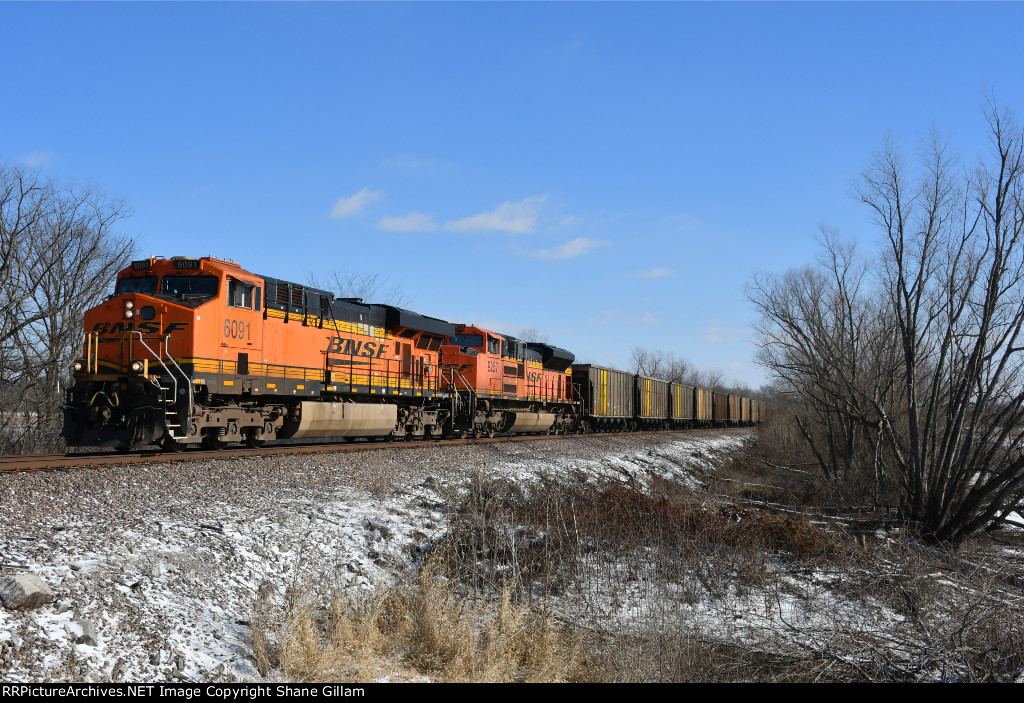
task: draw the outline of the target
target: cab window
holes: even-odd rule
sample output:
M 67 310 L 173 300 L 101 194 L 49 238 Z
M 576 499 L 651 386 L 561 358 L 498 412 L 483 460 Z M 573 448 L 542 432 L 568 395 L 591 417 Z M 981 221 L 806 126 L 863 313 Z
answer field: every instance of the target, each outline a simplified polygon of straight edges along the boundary
M 126 293 L 156 293 L 157 281 L 157 276 L 136 276 L 134 277 L 125 277 L 118 280 L 116 284 L 115 293 L 118 295 Z
M 483 345 L 483 339 L 482 335 L 476 334 L 462 334 L 452 336 L 452 344 L 462 347 L 481 348 Z
M 500 340 L 496 338 L 488 336 L 487 345 L 487 353 L 492 354 L 498 354 L 500 351 Z
M 218 287 L 218 279 L 214 276 L 196 275 L 192 276 L 178 275 L 168 275 L 161 278 L 161 293 L 169 295 L 214 297 L 217 293 Z
M 260 288 L 234 279 L 228 279 L 228 306 L 253 310 L 260 310 Z

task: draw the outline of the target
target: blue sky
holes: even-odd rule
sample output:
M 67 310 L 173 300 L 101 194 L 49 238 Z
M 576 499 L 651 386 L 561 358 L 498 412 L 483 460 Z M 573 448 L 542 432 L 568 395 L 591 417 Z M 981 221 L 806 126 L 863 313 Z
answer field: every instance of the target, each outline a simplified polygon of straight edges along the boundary
M 1014 34 L 1024 19 L 1024 4 L 736 3 L 36 4 L 0 3 L 0 57 L 5 67 L 5 106 L 0 112 L 0 158 L 99 187 L 130 202 L 134 215 L 123 224 L 147 255 L 211 255 L 234 259 L 249 270 L 304 281 L 311 271 L 332 268 L 377 272 L 399 282 L 421 313 L 513 331 L 532 326 L 585 361 L 625 367 L 633 345 L 665 350 L 756 387 L 765 377 L 753 364 L 750 324 L 756 319 L 743 288 L 753 273 L 802 265 L 812 260 L 821 223 L 871 244 L 877 236 L 849 191 L 888 131 L 898 136 L 911 156 L 929 127 L 944 129 L 968 162 L 987 145 L 980 107 L 987 87 L 1007 106 L 1024 109 L 1022 63 Z

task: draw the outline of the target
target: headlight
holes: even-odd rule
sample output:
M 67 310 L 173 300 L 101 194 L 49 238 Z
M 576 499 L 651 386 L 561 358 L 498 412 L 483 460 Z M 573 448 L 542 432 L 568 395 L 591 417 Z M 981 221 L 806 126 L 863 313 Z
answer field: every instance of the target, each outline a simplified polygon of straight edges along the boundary
M 135 315 L 134 314 L 133 310 L 129 309 L 126 309 L 124 314 L 126 318 L 131 318 Z
M 83 363 L 79 361 L 77 361 L 73 363 L 72 368 L 73 372 L 78 372 L 82 370 L 83 368 Z
M 130 366 L 132 372 L 138 373 L 142 371 L 144 367 L 143 361 L 133 361 Z
M 135 307 L 134 302 L 135 301 L 129 300 L 125 302 L 125 308 L 128 310 L 132 309 Z

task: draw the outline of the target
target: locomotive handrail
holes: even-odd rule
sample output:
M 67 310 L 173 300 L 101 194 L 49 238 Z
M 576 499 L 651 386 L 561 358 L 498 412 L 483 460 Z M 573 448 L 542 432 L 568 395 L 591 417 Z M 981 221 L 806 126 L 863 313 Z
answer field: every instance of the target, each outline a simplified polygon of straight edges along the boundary
M 188 391 L 187 421 L 191 420 L 193 409 L 193 391 L 192 384 L 187 375 L 174 358 L 169 352 L 169 339 L 170 335 L 165 335 L 165 347 L 168 351 L 168 358 L 181 375 L 184 381 Z M 185 430 L 185 436 L 188 436 L 188 427 Z
M 178 391 L 178 378 L 167 366 L 157 353 L 145 342 L 142 336 L 142 332 L 136 330 L 129 333 L 132 335 L 138 335 L 140 344 L 146 349 L 161 366 L 173 382 L 174 396 L 176 402 Z M 192 415 L 193 403 L 193 394 L 191 383 L 187 383 L 188 393 L 188 409 L 186 417 L 190 419 Z M 187 380 L 187 376 L 183 370 L 173 357 L 168 352 L 168 359 L 181 374 L 183 380 Z M 169 350 L 169 334 L 164 337 L 164 348 Z M 188 436 L 188 429 L 185 427 L 183 436 Z
M 98 350 L 99 352 L 98 332 L 87 332 L 85 340 L 86 354 L 86 373 L 98 373 Z
M 459 390 L 455 382 L 456 378 L 462 381 L 465 390 L 473 390 L 466 379 L 464 377 L 457 369 L 455 365 L 445 365 L 440 368 L 440 377 L 444 379 L 444 370 L 449 370 L 451 373 L 451 379 L 445 379 L 449 384 L 451 390 L 457 392 Z

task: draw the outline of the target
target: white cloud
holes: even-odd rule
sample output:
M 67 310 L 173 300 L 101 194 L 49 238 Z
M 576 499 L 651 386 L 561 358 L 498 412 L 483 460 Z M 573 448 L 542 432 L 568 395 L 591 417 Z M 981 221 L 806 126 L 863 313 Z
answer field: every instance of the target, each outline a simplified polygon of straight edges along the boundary
M 20 157 L 19 161 L 29 167 L 40 167 L 48 165 L 57 159 L 57 155 L 50 151 L 36 151 Z
M 452 164 L 434 159 L 428 159 L 420 158 L 412 154 L 406 153 L 394 156 L 384 161 L 381 165 L 387 169 L 409 172 L 421 172 L 432 173 L 436 172 L 447 171 L 452 168 Z
M 616 307 L 597 314 L 590 317 L 587 322 L 591 324 L 597 324 L 602 325 L 614 321 L 621 324 L 656 324 L 664 321 L 649 311 L 645 311 L 642 315 L 627 315 L 621 314 L 621 308 Z
M 582 218 L 572 215 L 565 215 L 560 221 L 560 225 L 564 227 L 571 226 L 577 224 L 582 221 Z
M 723 342 L 729 339 L 749 333 L 752 329 L 748 326 L 744 326 L 733 328 L 717 325 L 711 325 L 706 328 L 705 332 L 705 336 L 702 341 L 706 342 L 717 343 Z
M 606 324 L 615 318 L 620 308 L 613 308 L 597 314 L 588 318 L 587 322 L 591 324 Z
M 637 273 L 638 276 L 644 278 L 666 278 L 675 276 L 675 272 L 661 267 L 659 267 L 648 271 L 641 271 Z
M 498 231 L 514 234 L 519 234 L 529 232 L 535 227 L 540 207 L 547 200 L 547 195 L 528 197 L 516 203 L 505 202 L 494 211 L 482 213 L 457 220 L 450 221 L 445 224 L 446 229 L 460 231 L 470 231 L 475 230 Z
M 710 327 L 706 329 L 703 341 L 708 342 L 720 342 L 724 341 L 728 335 L 726 333 L 728 329 L 721 327 Z
M 400 232 L 427 231 L 437 229 L 438 225 L 433 220 L 431 216 L 423 213 L 414 212 L 407 215 L 399 217 L 384 217 L 375 225 L 378 229 L 386 231 Z
M 640 316 L 632 316 L 626 320 L 632 324 L 656 324 L 664 321 L 649 311 Z
M 357 214 L 363 210 L 366 206 L 380 200 L 382 196 L 382 191 L 371 191 L 367 188 L 364 188 L 352 196 L 341 198 L 336 202 L 331 211 L 330 217 L 334 219 L 346 218 Z
M 703 227 L 703 222 L 697 218 L 687 214 L 683 214 L 679 215 L 673 215 L 664 218 L 664 222 L 677 224 L 680 230 L 683 231 Z
M 592 239 L 585 237 L 579 237 L 554 248 L 541 250 L 529 253 L 529 256 L 544 259 L 557 260 L 574 258 L 583 254 L 595 247 L 604 245 L 606 242 Z

